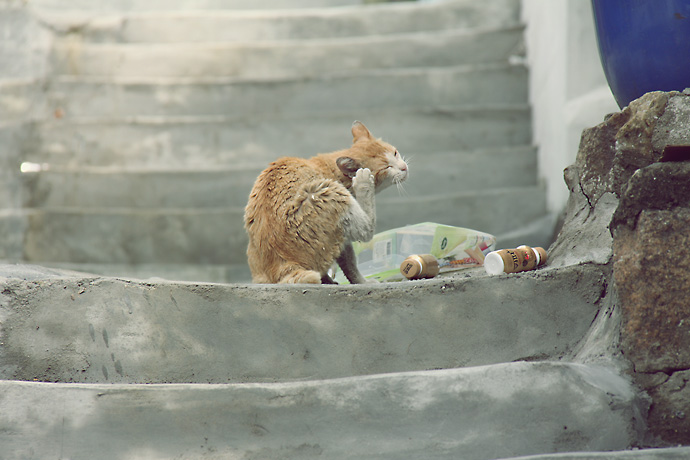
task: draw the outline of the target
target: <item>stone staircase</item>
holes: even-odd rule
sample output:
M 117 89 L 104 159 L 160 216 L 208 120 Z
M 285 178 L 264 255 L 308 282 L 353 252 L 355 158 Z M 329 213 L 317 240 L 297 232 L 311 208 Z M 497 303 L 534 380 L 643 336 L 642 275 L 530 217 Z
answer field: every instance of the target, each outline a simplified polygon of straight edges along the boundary
M 103 274 L 219 282 L 247 281 L 246 238 L 242 225 L 243 207 L 254 179 L 269 162 L 282 155 L 307 156 L 346 147 L 351 142 L 349 128 L 355 118 L 365 122 L 374 134 L 392 142 L 413 164 L 403 196 L 391 189 L 378 196 L 379 231 L 427 220 L 477 229 L 501 236 L 514 230 L 514 221 L 504 218 L 518 208 L 524 223 L 547 217 L 543 188 L 537 183 L 536 152 L 531 145 L 530 111 L 527 100 L 527 71 L 522 64 L 523 43 L 518 0 L 491 0 L 480 4 L 466 0 L 359 5 L 353 1 L 271 1 L 244 2 L 224 0 L 161 2 L 80 2 L 70 10 L 54 0 L 34 0 L 35 14 L 54 36 L 44 102 L 47 115 L 33 126 L 35 139 L 25 149 L 24 161 L 45 167 L 22 175 L 26 224 L 22 253 L 24 261 Z M 520 234 L 520 243 L 549 245 L 542 232 Z
M 618 320 L 602 281 L 604 268 L 591 264 L 547 269 L 510 276 L 490 277 L 476 270 L 456 277 L 417 282 L 351 286 L 264 286 L 127 280 L 89 276 L 33 266 L 0 265 L 2 329 L 0 353 L 0 446 L 3 458 L 138 459 L 180 458 L 191 459 L 439 459 L 488 460 L 530 455 L 543 459 L 685 459 L 690 448 L 625 451 L 643 440 L 646 402 L 608 360 L 584 362 L 582 350 L 592 354 L 593 330 L 611 329 Z
M 34 12 L 54 35 L 49 78 L 22 76 L 18 83 L 0 82 L 0 108 L 20 121 L 0 124 L 1 148 L 21 154 L 0 156 L 7 169 L 24 167 L 21 176 L 2 172 L 0 183 L 11 204 L 0 218 L 3 258 L 29 261 L 35 265 L 0 264 L 0 458 L 139 459 L 387 459 L 489 460 L 515 458 L 549 460 L 686 459 L 690 448 L 626 450 L 647 443 L 644 423 L 648 402 L 620 371 L 625 365 L 616 354 L 620 320 L 606 265 L 572 258 L 533 272 L 491 277 L 476 269 L 433 280 L 360 286 L 266 286 L 162 280 L 240 281 L 247 279 L 241 218 L 245 197 L 258 172 L 277 155 L 309 155 L 347 145 L 351 121 L 359 118 L 413 159 L 406 197 L 384 192 L 378 199 L 382 229 L 430 219 L 507 235 L 516 209 L 526 221 L 545 216 L 543 190 L 537 184 L 526 95 L 526 69 L 520 65 L 521 33 L 517 0 L 451 1 L 360 6 L 346 0 L 175 0 L 180 11 L 169 11 L 171 1 L 71 1 L 75 11 L 66 11 L 60 0 L 33 0 Z M 48 266 L 75 268 L 117 277 L 93 275 Z M 539 235 L 522 233 L 524 243 Z

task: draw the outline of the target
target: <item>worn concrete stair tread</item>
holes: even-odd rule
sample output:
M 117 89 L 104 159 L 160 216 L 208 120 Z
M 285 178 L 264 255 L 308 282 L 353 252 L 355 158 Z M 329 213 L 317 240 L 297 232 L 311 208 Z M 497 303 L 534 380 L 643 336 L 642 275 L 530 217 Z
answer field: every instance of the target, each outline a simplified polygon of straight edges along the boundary
M 172 10 L 143 12 L 139 11 L 121 12 L 94 17 L 93 13 L 82 11 L 52 11 L 41 16 L 58 32 L 68 33 L 78 27 L 81 37 L 88 42 L 133 43 L 185 43 L 219 41 L 259 41 L 326 38 L 396 34 L 402 31 L 409 32 L 461 28 L 480 28 L 513 26 L 519 23 L 519 2 L 514 0 L 485 0 L 479 8 L 472 0 L 450 0 L 442 2 L 402 2 L 368 5 L 364 10 L 360 7 L 276 10 Z
M 558 453 L 551 454 L 535 455 L 506 458 L 499 460 L 685 460 L 690 458 L 690 447 L 667 447 L 665 448 L 652 448 L 627 450 L 604 452 L 596 452 L 592 451 L 582 452 Z
M 174 44 L 82 44 L 57 43 L 53 48 L 52 64 L 57 74 L 94 76 L 137 77 L 157 76 L 168 77 L 231 76 L 249 78 L 270 74 L 282 77 L 324 75 L 362 68 L 428 67 L 489 62 L 507 62 L 512 55 L 519 54 L 523 26 L 508 28 L 471 31 L 455 30 L 321 40 L 298 40 L 269 42 Z
M 123 264 L 111 263 L 76 263 L 42 262 L 43 266 L 51 268 L 69 270 L 99 276 L 155 281 L 165 280 L 183 282 L 212 283 L 251 283 L 251 275 L 247 263 L 244 261 L 237 264 L 182 263 L 176 264 L 166 263 Z
M 67 207 L 35 209 L 27 212 L 28 228 L 25 237 L 25 257 L 34 262 L 123 263 L 129 264 L 152 263 L 185 263 L 234 264 L 244 262 L 247 238 L 243 225 L 244 207 L 196 208 L 91 208 Z M 472 228 L 497 235 L 515 228 L 515 221 L 505 218 L 520 208 L 520 219 L 526 221 L 546 215 L 545 197 L 541 186 L 485 190 L 468 193 L 398 198 L 382 198 L 377 200 L 377 219 L 379 231 L 425 221 L 433 221 L 445 224 Z
M 224 456 L 235 458 L 328 458 L 333 460 L 362 458 L 389 459 L 442 459 L 487 460 L 501 457 L 583 449 L 607 450 L 626 449 L 634 437 L 633 417 L 638 403 L 629 382 L 607 369 L 573 364 L 544 362 L 503 364 L 465 369 L 406 373 L 291 383 L 231 385 L 96 385 L 0 381 L 0 445 L 15 458 L 30 455 L 43 458 L 61 457 L 75 459 L 165 458 L 182 457 L 191 459 Z
M 2 279 L 3 342 L 0 379 L 95 383 L 223 383 L 288 381 L 482 365 L 521 360 L 558 360 L 580 344 L 598 313 L 605 290 L 601 288 L 602 269 L 594 264 L 557 270 L 548 268 L 511 276 L 490 277 L 480 269 L 469 269 L 444 278 L 426 281 L 349 286 L 208 284 L 109 278 L 80 274 L 57 276 L 41 267 L 0 266 Z
M 70 120 L 55 119 L 36 127 L 42 138 L 51 140 L 44 148 L 26 153 L 26 161 L 66 166 L 127 166 L 133 168 L 160 165 L 171 167 L 230 164 L 236 167 L 269 162 L 280 156 L 311 156 L 317 153 L 345 148 L 351 144 L 350 126 L 355 119 L 364 122 L 374 134 L 392 143 L 405 155 L 414 155 L 416 151 L 452 151 L 527 145 L 531 142 L 530 106 L 521 104 L 486 107 L 442 106 L 388 110 L 384 109 L 321 114 L 313 116 L 244 119 L 218 116 L 105 118 Z
M 271 76 L 256 79 L 215 77 L 183 78 L 112 78 L 63 76 L 54 80 L 49 95 L 49 104 L 65 118 L 205 115 L 254 117 L 262 114 L 272 116 L 280 115 L 293 117 L 350 110 L 362 113 L 371 110 L 423 107 L 437 104 L 474 107 L 480 106 L 527 104 L 527 71 L 524 66 L 505 63 L 492 63 L 429 68 L 359 69 L 328 76 L 319 76 L 304 78 L 275 78 Z
M 83 207 L 177 208 L 190 207 L 203 208 L 244 206 L 255 179 L 269 163 L 265 162 L 253 166 L 241 167 L 222 166 L 174 169 L 170 168 L 148 169 L 112 168 L 53 168 L 38 172 L 22 174 L 26 207 Z M 406 158 L 413 168 L 413 177 L 404 183 L 400 195 L 414 197 L 476 191 L 480 197 L 483 191 L 512 187 L 532 186 L 537 184 L 536 149 L 530 146 L 520 146 L 494 149 L 484 149 L 467 152 L 420 152 Z M 396 189 L 378 195 L 379 199 L 396 195 Z

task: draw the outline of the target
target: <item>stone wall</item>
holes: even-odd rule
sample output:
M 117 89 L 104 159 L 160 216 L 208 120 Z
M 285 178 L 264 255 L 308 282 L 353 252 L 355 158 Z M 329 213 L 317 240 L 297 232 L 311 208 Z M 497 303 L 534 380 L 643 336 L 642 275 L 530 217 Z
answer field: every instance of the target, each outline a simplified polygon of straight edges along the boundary
M 583 132 L 576 163 L 565 170 L 565 176 L 570 192 L 566 221 L 557 241 L 551 248 L 552 265 L 589 262 L 609 266 L 615 293 L 615 309 L 620 318 L 620 352 L 629 362 L 629 372 L 635 381 L 652 399 L 647 423 L 656 443 L 690 444 L 690 416 L 687 402 L 690 396 L 690 325 L 690 160 L 690 147 L 680 147 L 671 156 L 669 146 L 690 146 L 690 94 L 655 92 L 646 94 L 621 111 L 608 116 L 604 122 Z

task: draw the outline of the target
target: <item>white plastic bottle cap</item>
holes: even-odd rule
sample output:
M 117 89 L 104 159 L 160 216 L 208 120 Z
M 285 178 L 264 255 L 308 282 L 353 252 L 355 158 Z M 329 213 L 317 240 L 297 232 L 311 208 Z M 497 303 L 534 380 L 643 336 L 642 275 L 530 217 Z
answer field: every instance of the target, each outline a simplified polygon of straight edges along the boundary
M 490 275 L 496 275 L 500 274 L 504 272 L 504 262 L 502 257 L 495 251 L 487 254 L 484 261 L 484 265 L 486 272 Z

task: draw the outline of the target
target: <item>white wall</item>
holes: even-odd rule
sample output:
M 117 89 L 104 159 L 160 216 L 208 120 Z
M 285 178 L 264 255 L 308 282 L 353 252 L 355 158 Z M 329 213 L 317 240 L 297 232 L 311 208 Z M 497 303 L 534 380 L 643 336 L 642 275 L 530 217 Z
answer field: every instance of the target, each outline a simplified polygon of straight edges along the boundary
M 568 197 L 568 191 L 563 179 L 563 169 L 574 162 L 582 130 L 600 123 L 606 114 L 619 110 L 609 89 L 599 59 L 590 0 L 522 0 L 522 17 L 527 26 L 526 35 L 527 57 L 530 68 L 530 99 L 533 110 L 533 140 L 539 151 L 539 172 L 546 185 L 549 210 L 556 213 L 562 212 Z

